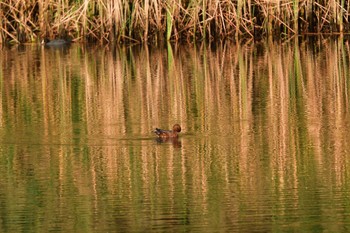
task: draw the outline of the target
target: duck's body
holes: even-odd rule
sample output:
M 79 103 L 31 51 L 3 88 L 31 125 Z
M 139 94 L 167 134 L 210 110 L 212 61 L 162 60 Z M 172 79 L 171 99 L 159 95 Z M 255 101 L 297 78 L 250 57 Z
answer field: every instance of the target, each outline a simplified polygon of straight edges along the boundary
M 42 43 L 43 44 L 47 46 L 65 46 L 70 44 L 71 42 L 71 41 L 63 39 L 57 39 L 50 41 L 50 40 L 46 38 L 46 39 L 43 40 Z
M 176 124 L 174 125 L 172 130 L 164 130 L 157 128 L 155 129 L 154 133 L 156 133 L 159 138 L 176 138 L 178 137 L 178 133 L 181 132 L 181 128 L 179 124 Z

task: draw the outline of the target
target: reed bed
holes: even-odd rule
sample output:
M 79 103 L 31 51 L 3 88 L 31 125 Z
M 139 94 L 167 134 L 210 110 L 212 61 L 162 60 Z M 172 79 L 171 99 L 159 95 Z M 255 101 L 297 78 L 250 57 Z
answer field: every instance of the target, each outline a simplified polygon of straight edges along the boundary
M 76 41 L 98 41 L 103 43 L 118 42 L 156 42 L 164 40 L 185 41 L 249 38 L 257 38 L 273 36 L 289 37 L 297 34 L 314 33 L 343 33 L 349 30 L 349 11 L 350 5 L 348 1 L 302 0 L 168 0 L 81 0 L 70 1 L 34 0 L 23 1 L 4 0 L 0 2 L 0 42 L 21 43 L 38 41 L 44 37 L 54 38 L 59 37 L 70 37 Z

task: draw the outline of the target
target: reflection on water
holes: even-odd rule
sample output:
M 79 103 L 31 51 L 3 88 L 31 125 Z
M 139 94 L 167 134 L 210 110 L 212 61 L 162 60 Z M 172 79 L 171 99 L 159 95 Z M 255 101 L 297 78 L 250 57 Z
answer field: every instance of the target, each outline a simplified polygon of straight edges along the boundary
M 167 143 L 172 144 L 174 148 L 181 148 L 182 144 L 181 143 L 181 139 L 175 138 L 156 138 L 156 141 L 159 143 Z
M 349 106 L 349 43 L 345 40 L 319 39 L 311 43 L 307 40 L 284 43 L 236 44 L 222 44 L 215 46 L 167 46 L 163 48 L 133 47 L 120 48 L 73 45 L 68 48 L 46 48 L 36 45 L 1 49 L 0 64 L 0 218 L 0 232 L 36 231 L 93 232 L 117 232 L 180 231 L 203 232 L 223 231 L 250 232 L 290 231 L 305 232 L 313 231 L 346 232 L 350 223 L 349 184 Z M 159 141 L 151 131 L 156 127 L 168 128 L 178 122 L 183 128 L 179 139 Z

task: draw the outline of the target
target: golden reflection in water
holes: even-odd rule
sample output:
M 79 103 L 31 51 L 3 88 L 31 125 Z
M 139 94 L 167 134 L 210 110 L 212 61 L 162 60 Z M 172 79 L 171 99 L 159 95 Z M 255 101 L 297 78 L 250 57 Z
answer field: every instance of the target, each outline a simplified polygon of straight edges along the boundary
M 241 221 L 249 222 L 252 212 L 263 222 L 265 209 L 245 210 L 259 204 L 268 206 L 274 214 L 285 214 L 288 208 L 298 208 L 313 197 L 307 196 L 307 189 L 314 185 L 343 187 L 350 172 L 345 168 L 348 164 L 349 92 L 349 46 L 346 41 L 320 40 L 313 46 L 306 42 L 295 41 L 283 44 L 272 43 L 235 45 L 223 44 L 213 47 L 203 45 L 197 48 L 190 45 L 179 47 L 168 45 L 164 48 L 133 47 L 113 48 L 73 46 L 67 50 L 26 47 L 24 52 L 16 48 L 4 49 L 0 58 L 1 80 L 1 140 L 3 144 L 45 145 L 50 147 L 38 155 L 36 163 L 26 162 L 35 168 L 26 168 L 22 161 L 33 159 L 27 155 L 34 152 L 21 149 L 15 152 L 13 169 L 19 172 L 23 170 L 45 171 L 47 167 L 57 173 L 58 179 L 49 177 L 59 190 L 45 190 L 59 196 L 58 208 L 72 209 L 71 202 L 65 198 L 76 192 L 83 197 L 81 202 L 94 213 L 99 212 L 104 218 L 102 225 L 106 226 L 109 218 L 109 204 L 100 200 L 104 193 L 111 193 L 119 201 L 122 209 L 134 210 L 124 218 L 133 219 L 133 215 L 150 215 L 154 221 L 162 219 L 162 213 L 151 208 L 150 213 L 142 212 L 140 201 L 149 204 L 169 205 L 167 211 L 176 216 L 178 209 L 194 208 L 190 211 L 209 216 L 203 224 L 212 225 L 228 224 L 236 225 Z M 184 130 L 179 139 L 157 143 L 151 131 L 156 127 L 168 127 L 177 122 Z M 25 182 L 26 178 L 23 174 L 18 174 L 20 181 Z M 141 221 L 134 228 L 141 228 L 145 223 Z M 215 199 L 224 200 L 221 207 Z M 118 224 L 124 219 L 117 219 Z

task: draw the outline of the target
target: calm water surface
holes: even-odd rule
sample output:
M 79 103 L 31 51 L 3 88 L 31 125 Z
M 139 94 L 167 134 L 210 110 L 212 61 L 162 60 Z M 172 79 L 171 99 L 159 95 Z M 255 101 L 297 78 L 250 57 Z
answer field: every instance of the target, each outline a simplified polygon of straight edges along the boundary
M 118 48 L 112 47 L 73 45 L 68 48 L 45 48 L 38 45 L 1 48 L 0 68 L 0 232 L 287 232 L 350 232 L 350 118 L 349 114 L 350 94 L 349 42 L 343 39 L 335 40 L 325 38 L 313 41 L 304 40 L 275 43 L 270 42 L 208 46 L 165 46 L 157 49 L 139 46 Z M 184 130 L 177 141 L 157 142 L 152 132 L 155 127 L 169 128 L 178 122 Z

